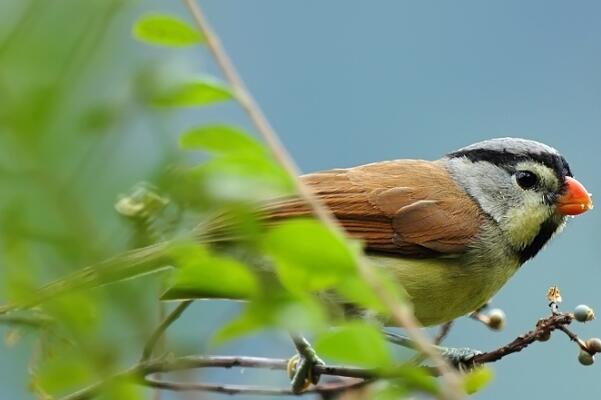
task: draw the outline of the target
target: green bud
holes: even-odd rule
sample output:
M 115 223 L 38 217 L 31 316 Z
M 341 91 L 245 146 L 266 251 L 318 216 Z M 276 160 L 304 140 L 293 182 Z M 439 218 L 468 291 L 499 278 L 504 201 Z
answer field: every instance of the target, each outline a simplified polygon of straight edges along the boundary
M 578 305 L 574 310 L 574 317 L 577 321 L 581 322 L 585 322 L 593 320 L 595 317 L 593 310 L 588 306 L 586 305 Z
M 581 364 L 587 366 L 592 365 L 594 362 L 594 356 L 583 350 L 581 350 L 578 356 L 578 359 Z
M 490 329 L 497 330 L 501 330 L 504 328 L 506 320 L 506 316 L 503 310 L 496 308 L 491 310 L 488 314 L 489 319 L 487 324 Z
M 597 353 L 601 352 L 601 339 L 599 338 L 591 338 L 586 341 L 586 347 L 592 352 Z

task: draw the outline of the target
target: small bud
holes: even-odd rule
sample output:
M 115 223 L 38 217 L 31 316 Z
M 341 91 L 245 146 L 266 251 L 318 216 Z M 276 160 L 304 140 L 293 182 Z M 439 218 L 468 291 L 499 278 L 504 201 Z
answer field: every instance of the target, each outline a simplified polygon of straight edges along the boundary
M 577 321 L 581 322 L 585 322 L 593 320 L 595 317 L 593 310 L 588 306 L 586 305 L 578 305 L 574 310 L 574 317 Z
M 551 332 L 549 331 L 544 331 L 542 334 L 537 337 L 537 340 L 543 342 L 545 342 L 549 340 L 551 336 Z
M 487 324 L 490 329 L 495 330 L 501 330 L 504 328 L 506 320 L 506 316 L 503 310 L 496 308 L 491 310 L 488 314 L 488 322 Z
M 558 286 L 553 286 L 548 289 L 547 295 L 547 299 L 552 303 L 561 303 L 562 299 L 559 288 Z
M 578 356 L 578 359 L 581 364 L 587 366 L 592 365 L 594 362 L 594 356 L 583 350 L 581 350 Z
M 591 338 L 586 341 L 586 345 L 587 349 L 592 352 L 597 353 L 601 352 L 601 339 L 599 338 Z

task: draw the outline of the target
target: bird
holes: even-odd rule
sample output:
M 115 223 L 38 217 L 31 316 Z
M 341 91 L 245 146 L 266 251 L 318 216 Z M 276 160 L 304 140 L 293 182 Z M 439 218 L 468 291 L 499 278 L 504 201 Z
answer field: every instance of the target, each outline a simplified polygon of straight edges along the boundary
M 470 313 L 484 306 L 528 260 L 532 259 L 566 223 L 567 217 L 581 214 L 592 208 L 592 198 L 583 185 L 575 179 L 566 159 L 554 147 L 532 140 L 508 137 L 485 140 L 451 152 L 436 161 L 405 159 L 377 162 L 345 169 L 335 169 L 307 174 L 300 177 L 316 198 L 325 205 L 350 237 L 360 240 L 369 259 L 389 271 L 405 290 L 411 300 L 416 318 L 425 326 L 438 325 Z M 311 216 L 311 210 L 301 198 L 290 198 L 268 204 L 263 211 L 270 223 L 295 218 Z
M 593 207 L 592 198 L 584 186 L 574 178 L 568 162 L 555 148 L 533 140 L 506 137 L 486 140 L 455 150 L 434 161 L 407 159 L 383 161 L 347 168 L 334 169 L 301 175 L 300 179 L 331 213 L 349 236 L 362 242 L 365 254 L 377 266 L 386 269 L 410 297 L 415 316 L 423 326 L 440 325 L 479 309 L 500 290 L 522 265 L 537 255 L 553 236 L 563 229 L 568 217 L 585 213 Z M 173 262 L 169 255 L 169 242 L 132 250 L 101 263 L 84 268 L 65 278 L 60 278 L 44 286 L 28 302 L 11 304 L 0 309 L 4 312 L 32 306 L 67 291 L 102 285 L 158 270 Z M 268 200 L 257 209 L 261 220 L 268 226 L 292 219 L 313 217 L 313 211 L 299 195 Z M 238 238 L 231 237 L 231 218 L 221 216 L 200 225 L 195 239 L 206 244 L 235 243 Z

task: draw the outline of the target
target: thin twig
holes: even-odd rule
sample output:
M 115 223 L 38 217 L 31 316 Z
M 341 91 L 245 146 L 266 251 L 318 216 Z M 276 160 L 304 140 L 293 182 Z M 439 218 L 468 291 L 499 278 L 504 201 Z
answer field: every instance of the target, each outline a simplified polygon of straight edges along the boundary
M 150 359 L 157 344 L 163 335 L 166 330 L 172 323 L 176 321 L 192 302 L 192 300 L 188 300 L 180 303 L 178 305 L 174 310 L 170 312 L 158 326 L 153 333 L 144 347 L 141 359 L 142 363 L 143 362 Z
M 506 356 L 520 351 L 536 341 L 546 337 L 551 332 L 557 329 L 564 331 L 564 326 L 568 325 L 572 322 L 573 318 L 572 314 L 563 313 L 559 314 L 555 314 L 545 319 L 542 319 L 537 322 L 535 329 L 528 332 L 518 337 L 508 344 L 493 351 L 487 352 L 477 355 L 470 360 L 470 363 L 474 365 L 494 362 Z
M 434 345 L 440 345 L 448 335 L 453 325 L 454 321 L 455 320 L 452 320 L 440 326 L 439 330 L 433 340 Z
M 61 400 L 88 400 L 99 394 L 103 388 L 117 381 L 121 381 L 172 390 L 192 390 L 215 391 L 223 393 L 272 394 L 295 394 L 289 389 L 266 388 L 250 386 L 191 383 L 181 383 L 157 381 L 147 376 L 159 372 L 164 373 L 190 369 L 211 367 L 226 368 L 240 367 L 247 368 L 257 368 L 277 370 L 283 370 L 287 368 L 288 360 L 256 357 L 202 356 L 183 356 L 175 358 L 166 358 L 141 362 L 127 370 L 62 398 Z M 367 380 L 373 379 L 376 375 L 375 371 L 367 369 L 341 366 L 315 365 L 315 371 L 319 374 L 350 378 L 357 378 L 363 380 L 359 382 L 354 381 L 335 386 L 328 384 L 315 386 L 312 390 L 303 393 L 325 392 L 346 389 L 362 384 Z
M 307 203 L 319 220 L 333 232 L 340 236 L 345 236 L 342 229 L 326 207 L 317 199 L 299 177 L 300 172 L 240 77 L 220 42 L 219 38 L 213 31 L 197 3 L 193 0 L 183 0 L 193 17 L 199 29 L 205 36 L 208 48 L 217 62 L 241 106 L 248 115 L 251 121 L 268 145 L 274 156 L 291 177 L 301 198 Z M 354 255 L 356 263 L 360 273 L 386 307 L 390 309 L 392 318 L 396 324 L 405 328 L 408 334 L 415 342 L 419 350 L 433 360 L 450 389 L 442 397 L 450 399 L 461 399 L 465 397 L 459 378 L 456 374 L 419 329 L 419 324 L 408 306 L 397 302 L 395 298 L 382 288 L 380 280 L 372 271 L 365 257 Z
M 184 383 L 154 380 L 147 376 L 159 372 L 165 373 L 192 369 L 212 367 L 221 368 L 231 368 L 235 367 L 268 369 L 275 370 L 286 370 L 290 360 L 256 357 L 214 356 L 194 356 L 166 357 L 140 362 L 128 370 L 62 398 L 61 400 L 87 400 L 97 395 L 101 390 L 112 382 L 120 380 L 167 390 L 184 391 L 190 390 L 211 391 L 226 393 L 298 395 L 290 389 L 269 388 L 252 386 L 209 384 L 199 383 Z M 471 366 L 495 362 L 509 355 L 520 351 L 537 341 L 545 337 L 554 330 L 560 330 L 580 344 L 580 339 L 565 327 L 573 321 L 573 314 L 564 313 L 552 315 L 537 322 L 535 329 L 519 336 L 511 342 L 495 350 L 479 354 L 472 358 L 469 362 Z M 324 393 L 330 391 L 343 390 L 370 382 L 379 377 L 391 378 L 390 375 L 379 375 L 378 370 L 345 366 L 327 365 L 316 364 L 313 368 L 316 374 L 361 379 L 361 381 L 346 382 L 336 389 L 329 385 L 317 385 L 310 390 L 300 393 Z M 395 343 L 411 348 L 415 348 L 414 342 L 402 336 L 386 332 L 387 338 Z M 428 367 L 420 367 L 432 376 L 439 376 L 439 370 Z
M 311 388 L 300 393 L 293 392 L 291 388 L 279 388 L 244 385 L 227 385 L 215 384 L 193 383 L 181 382 L 161 381 L 149 378 L 144 379 L 144 385 L 164 390 L 179 391 L 207 391 L 232 395 L 238 394 L 253 395 L 299 395 L 312 394 L 317 393 L 321 394 L 344 391 L 357 388 L 366 384 L 366 382 L 353 380 L 349 382 L 322 384 Z
M 588 348 L 585 342 L 581 339 L 564 325 L 561 325 L 556 328 L 558 329 L 565 333 L 570 339 L 571 340 L 577 343 L 581 350 L 585 351 L 591 354 L 592 355 L 594 355 Z

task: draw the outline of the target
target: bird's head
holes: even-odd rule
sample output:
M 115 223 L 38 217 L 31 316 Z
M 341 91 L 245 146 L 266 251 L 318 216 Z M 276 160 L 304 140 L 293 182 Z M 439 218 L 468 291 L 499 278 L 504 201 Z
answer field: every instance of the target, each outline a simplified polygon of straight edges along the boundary
M 582 214 L 592 207 L 591 197 L 583 186 L 575 179 L 565 158 L 554 148 L 535 141 L 515 138 L 499 138 L 476 143 L 446 155 L 450 172 L 461 187 L 478 203 L 484 213 L 497 224 L 511 247 L 519 257 L 520 262 L 524 262 L 536 255 L 552 236 L 563 227 L 567 216 Z

